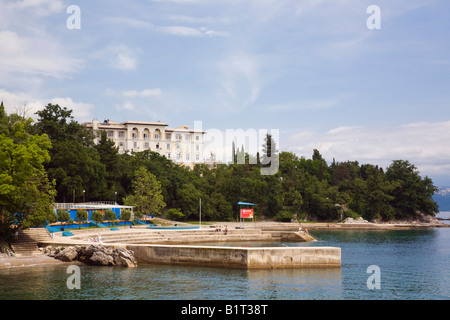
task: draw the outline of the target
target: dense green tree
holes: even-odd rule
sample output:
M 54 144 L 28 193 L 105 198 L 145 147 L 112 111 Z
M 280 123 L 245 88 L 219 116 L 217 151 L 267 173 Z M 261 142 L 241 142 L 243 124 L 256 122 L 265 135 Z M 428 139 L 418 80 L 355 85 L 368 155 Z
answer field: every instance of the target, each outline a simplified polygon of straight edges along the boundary
M 371 172 L 367 174 L 366 186 L 367 186 L 365 198 L 366 198 L 366 208 L 363 217 L 368 220 L 372 220 L 381 218 L 383 220 L 390 220 L 394 217 L 395 211 L 391 204 L 394 198 L 391 194 L 392 194 L 394 188 L 393 184 L 389 182 L 384 174 L 375 167 L 371 166 L 366 169 Z
M 144 167 L 140 167 L 136 172 L 132 185 L 133 185 L 133 193 L 127 196 L 124 200 L 125 205 L 137 206 L 135 210 L 137 213 L 151 215 L 159 215 L 161 211 L 166 205 L 163 199 L 160 182 L 156 179 L 155 175 L 147 171 Z
M 54 186 L 47 176 L 44 166 L 50 159 L 49 152 L 52 146 L 46 134 L 30 134 L 30 127 L 33 119 L 25 119 L 15 115 L 8 116 L 4 111 L 4 105 L 0 105 L 0 122 L 1 126 L 0 141 L 0 214 L 3 222 L 16 221 L 19 226 L 25 228 L 32 225 L 54 220 L 54 214 L 51 208 L 54 198 Z
M 400 160 L 396 160 L 386 169 L 386 178 L 395 185 L 392 194 L 393 198 L 391 203 L 395 210 L 395 214 L 396 218 L 415 217 L 419 212 L 428 215 L 435 215 L 438 211 L 438 207 L 431 197 L 438 190 L 433 184 L 431 180 L 427 176 L 422 180 L 416 167 L 407 161 Z
M 42 134 L 47 134 L 50 138 L 53 147 L 50 152 L 51 160 L 47 163 L 45 167 L 50 179 L 56 181 L 56 186 L 57 194 L 56 198 L 58 202 L 75 201 L 83 198 L 83 189 L 85 200 L 101 198 L 106 189 L 106 172 L 105 165 L 101 163 L 100 155 L 94 147 L 94 134 L 73 119 L 72 111 L 58 105 L 48 104 L 44 109 L 37 112 L 38 120 L 34 127 L 35 132 Z
M 199 217 L 199 211 L 200 199 L 202 195 L 200 191 L 198 191 L 192 183 L 185 183 L 182 187 L 178 189 L 177 196 L 179 206 L 186 218 Z
M 102 130 L 99 134 L 100 137 L 98 143 L 95 147 L 98 153 L 100 161 L 105 167 L 105 173 L 106 187 L 101 195 L 103 199 L 111 199 L 115 191 L 116 192 L 123 193 L 120 185 L 120 181 L 119 160 L 118 147 L 116 147 L 114 142 L 107 137 L 107 132 Z
M 210 220 L 214 221 L 221 220 L 226 220 L 230 221 L 233 220 L 233 212 L 232 205 L 228 202 L 223 194 L 218 192 L 214 192 L 211 196 L 204 210 L 202 210 L 202 216 L 206 220 Z

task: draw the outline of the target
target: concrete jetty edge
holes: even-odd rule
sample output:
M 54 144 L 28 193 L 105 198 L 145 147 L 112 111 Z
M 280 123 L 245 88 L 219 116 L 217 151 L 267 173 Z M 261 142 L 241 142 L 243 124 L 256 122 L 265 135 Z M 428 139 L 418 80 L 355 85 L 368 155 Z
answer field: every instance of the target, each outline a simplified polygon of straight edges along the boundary
M 124 246 L 128 249 L 133 251 L 138 262 L 161 264 L 182 265 L 220 267 L 244 269 L 267 269 L 290 268 L 319 267 L 341 267 L 341 249 L 336 247 L 260 247 L 256 248 L 240 247 L 203 246 L 199 245 L 147 245 L 131 244 Z

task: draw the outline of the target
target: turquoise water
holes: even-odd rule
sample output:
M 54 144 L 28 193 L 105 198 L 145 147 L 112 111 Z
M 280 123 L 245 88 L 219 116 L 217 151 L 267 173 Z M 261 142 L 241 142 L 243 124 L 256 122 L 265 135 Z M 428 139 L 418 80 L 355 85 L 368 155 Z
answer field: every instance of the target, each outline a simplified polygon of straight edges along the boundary
M 435 229 L 388 231 L 311 231 L 321 241 L 310 243 L 276 243 L 272 245 L 293 246 L 337 246 L 342 248 L 342 266 L 338 268 L 322 268 L 275 270 L 242 270 L 202 267 L 189 267 L 140 264 L 138 268 L 131 269 L 121 268 L 80 266 L 80 289 L 68 289 L 66 283 L 69 276 L 66 265 L 52 265 L 4 269 L 0 271 L 0 299 L 27 299 L 60 300 L 65 299 L 88 300 L 132 299 L 153 300 L 283 300 L 310 299 L 326 300 L 333 299 L 357 300 L 361 299 L 392 300 L 415 300 L 419 299 L 432 300 L 450 299 L 450 228 L 433 228 Z M 379 267 L 379 289 L 368 289 L 367 280 L 373 274 L 366 271 L 371 264 Z

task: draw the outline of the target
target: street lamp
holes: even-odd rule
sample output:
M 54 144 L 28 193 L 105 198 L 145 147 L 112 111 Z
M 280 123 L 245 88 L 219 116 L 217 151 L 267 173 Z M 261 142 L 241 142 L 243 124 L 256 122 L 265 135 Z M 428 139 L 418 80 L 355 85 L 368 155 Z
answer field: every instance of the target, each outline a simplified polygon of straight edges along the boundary
M 115 204 L 117 204 L 117 191 L 115 191 Z
M 83 190 L 83 203 L 85 203 L 85 190 Z

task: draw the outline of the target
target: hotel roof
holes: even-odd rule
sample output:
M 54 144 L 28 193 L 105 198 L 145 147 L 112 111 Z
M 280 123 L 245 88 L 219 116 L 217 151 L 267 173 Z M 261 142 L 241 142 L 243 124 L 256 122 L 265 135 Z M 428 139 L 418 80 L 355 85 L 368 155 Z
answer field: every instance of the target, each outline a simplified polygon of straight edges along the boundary
M 153 122 L 137 121 L 126 121 L 121 124 L 130 124 L 147 125 L 156 125 L 163 126 L 167 126 L 169 125 L 162 122 Z

